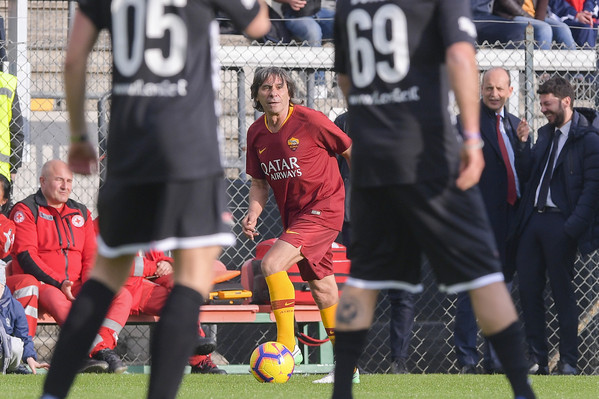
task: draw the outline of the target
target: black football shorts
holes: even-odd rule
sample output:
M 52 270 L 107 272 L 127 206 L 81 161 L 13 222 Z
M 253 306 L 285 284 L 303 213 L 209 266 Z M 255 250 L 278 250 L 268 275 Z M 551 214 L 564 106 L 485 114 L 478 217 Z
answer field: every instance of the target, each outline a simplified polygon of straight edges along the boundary
M 195 180 L 139 184 L 125 183 L 108 179 L 99 191 L 98 204 L 99 225 L 98 252 L 103 256 L 111 258 L 126 254 L 135 254 L 139 250 L 157 249 L 163 251 L 177 249 L 233 245 L 235 240 L 232 232 L 232 215 L 227 209 L 226 196 L 223 177 L 219 175 Z
M 352 236 L 349 251 L 351 262 L 350 278 L 345 284 L 368 289 L 384 289 L 395 288 L 415 292 L 422 291 L 420 281 L 422 253 L 428 257 L 441 291 L 453 293 L 480 287 L 504 280 L 494 238 L 479 190 L 477 186 L 466 191 L 459 190 L 453 181 L 443 179 L 412 184 L 362 188 L 353 188 L 351 196 L 351 212 Z

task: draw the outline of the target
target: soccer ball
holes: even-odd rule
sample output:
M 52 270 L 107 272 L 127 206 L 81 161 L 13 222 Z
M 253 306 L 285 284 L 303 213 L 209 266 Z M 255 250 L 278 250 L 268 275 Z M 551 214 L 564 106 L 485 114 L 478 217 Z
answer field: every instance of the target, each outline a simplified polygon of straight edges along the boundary
M 253 352 L 250 358 L 250 370 L 252 374 L 259 382 L 282 383 L 287 382 L 293 373 L 295 365 L 293 356 L 289 350 L 281 343 L 271 341 L 259 345 Z

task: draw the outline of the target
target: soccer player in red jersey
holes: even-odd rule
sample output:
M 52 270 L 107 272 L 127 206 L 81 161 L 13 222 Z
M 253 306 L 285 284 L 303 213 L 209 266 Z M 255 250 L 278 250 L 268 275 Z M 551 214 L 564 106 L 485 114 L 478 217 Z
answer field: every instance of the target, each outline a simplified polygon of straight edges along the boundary
M 284 231 L 262 260 L 262 269 L 269 289 L 271 304 L 277 325 L 277 341 L 282 343 L 293 353 L 297 363 L 301 362 L 301 352 L 295 343 L 294 330 L 294 315 L 295 295 L 294 288 L 286 272 L 293 265 L 297 263 L 303 279 L 308 282 L 314 299 L 320 310 L 324 328 L 334 344 L 335 313 L 338 300 L 338 292 L 333 270 L 331 245 L 341 229 L 343 221 L 345 193 L 335 154 L 340 154 L 349 161 L 351 149 L 351 139 L 322 113 L 293 103 L 296 87 L 287 71 L 274 67 L 257 70 L 251 88 L 251 95 L 256 109 L 265 113 L 250 126 L 247 136 L 247 158 L 246 171 L 252 178 L 249 196 L 249 210 L 242 222 L 244 235 L 253 240 L 257 234 L 257 223 L 268 197 L 268 186 L 272 188 L 281 215 Z

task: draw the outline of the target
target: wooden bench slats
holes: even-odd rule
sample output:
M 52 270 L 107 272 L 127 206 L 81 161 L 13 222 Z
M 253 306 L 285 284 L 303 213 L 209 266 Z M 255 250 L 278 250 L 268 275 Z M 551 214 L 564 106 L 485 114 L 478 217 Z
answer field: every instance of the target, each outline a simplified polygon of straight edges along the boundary
M 203 323 L 251 323 L 256 322 L 258 314 L 268 314 L 271 321 L 275 321 L 274 315 L 271 310 L 270 305 L 256 305 L 250 304 L 248 305 L 205 305 L 201 307 L 200 320 Z M 295 317 L 298 322 L 316 322 L 320 321 L 320 313 L 316 305 L 296 305 L 295 310 Z M 146 324 L 153 323 L 159 320 L 158 316 L 140 314 L 140 315 L 130 315 L 126 324 Z M 38 319 L 38 324 L 56 324 L 56 322 L 48 313 L 41 313 Z

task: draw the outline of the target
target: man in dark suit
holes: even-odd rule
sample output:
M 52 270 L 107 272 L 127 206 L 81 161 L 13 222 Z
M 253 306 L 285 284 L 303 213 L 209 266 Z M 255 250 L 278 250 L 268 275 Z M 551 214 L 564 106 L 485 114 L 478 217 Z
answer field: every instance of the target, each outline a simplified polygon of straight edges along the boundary
M 481 93 L 480 124 L 481 136 L 484 141 L 483 153 L 485 164 L 479 183 L 480 189 L 494 233 L 506 283 L 510 284 L 516 266 L 506 260 L 506 241 L 508 233 L 508 225 L 514 217 L 522 189 L 521 175 L 525 175 L 530 163 L 530 148 L 529 127 L 527 122 L 510 113 L 504 107 L 513 91 L 508 71 L 503 68 L 492 68 L 483 74 Z M 467 374 L 475 373 L 478 356 L 476 345 L 478 329 L 468 294 L 464 292 L 458 294 L 454 327 L 454 341 L 460 373 Z M 483 365 L 486 373 L 500 372 L 500 364 L 491 346 L 486 343 Z
M 548 275 L 559 324 L 559 349 L 560 359 L 554 372 L 567 375 L 577 373 L 578 345 L 577 333 L 579 310 L 577 306 L 573 280 L 577 247 L 583 255 L 599 247 L 599 219 L 596 212 L 599 207 L 599 113 L 591 109 L 573 107 L 574 91 L 567 79 L 556 76 L 543 83 L 538 90 L 541 108 L 549 123 L 539 129 L 537 141 L 532 150 L 531 178 L 527 181 L 518 214 L 518 224 L 513 237 L 517 243 L 516 262 L 524 321 L 531 359 L 535 363 L 531 371 L 540 374 L 548 374 L 548 346 L 545 331 L 545 313 L 543 293 Z

